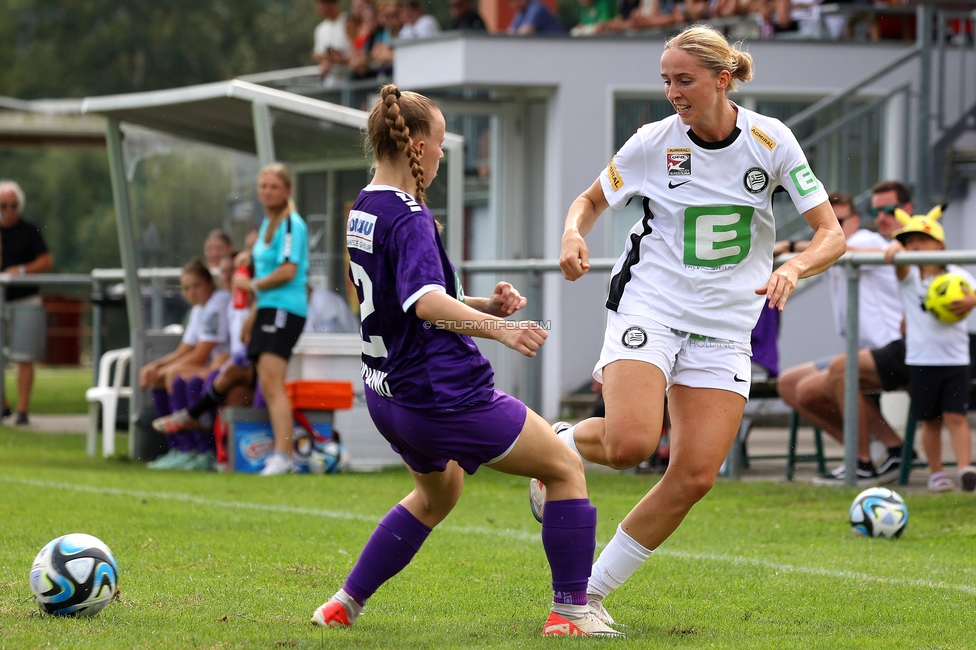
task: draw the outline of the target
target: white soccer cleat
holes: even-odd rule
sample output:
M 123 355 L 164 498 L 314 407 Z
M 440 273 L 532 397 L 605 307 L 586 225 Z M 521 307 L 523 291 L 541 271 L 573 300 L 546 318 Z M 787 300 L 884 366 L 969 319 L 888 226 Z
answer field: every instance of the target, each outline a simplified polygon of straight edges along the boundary
M 609 637 L 624 638 L 625 634 L 611 628 L 588 611 L 578 618 L 567 618 L 555 612 L 551 612 L 542 632 L 542 636 L 570 636 Z
M 316 609 L 312 616 L 311 621 L 312 624 L 320 627 L 341 628 L 346 628 L 351 627 L 352 621 L 344 606 L 337 600 L 331 599 Z
M 546 498 L 546 488 L 542 481 L 534 478 L 530 480 L 530 507 L 533 515 L 538 522 L 542 524 L 543 518 L 543 514 Z
M 607 625 L 614 625 L 616 622 L 606 609 L 602 601 L 594 598 L 590 598 L 587 603 L 590 613 L 603 623 Z

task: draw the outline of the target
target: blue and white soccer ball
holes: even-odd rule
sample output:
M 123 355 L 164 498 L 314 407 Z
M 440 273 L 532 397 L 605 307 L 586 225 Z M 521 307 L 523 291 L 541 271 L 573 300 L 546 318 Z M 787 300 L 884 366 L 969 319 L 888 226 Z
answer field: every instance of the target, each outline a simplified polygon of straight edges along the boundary
M 44 546 L 37 555 L 30 570 L 30 587 L 35 596 L 41 612 L 58 616 L 93 616 L 106 607 L 116 594 L 118 582 L 118 565 L 109 548 L 100 540 L 90 535 L 79 533 L 73 533 L 56 538 Z
M 348 463 L 348 456 L 342 443 L 334 440 L 329 440 L 321 444 L 316 444 L 309 456 L 308 461 L 309 471 L 314 474 L 332 474 L 337 473 L 345 469 Z
M 852 528 L 858 536 L 868 537 L 898 538 L 904 531 L 908 522 L 908 509 L 902 497 L 888 488 L 874 487 L 861 492 L 855 499 L 850 508 L 849 517 Z

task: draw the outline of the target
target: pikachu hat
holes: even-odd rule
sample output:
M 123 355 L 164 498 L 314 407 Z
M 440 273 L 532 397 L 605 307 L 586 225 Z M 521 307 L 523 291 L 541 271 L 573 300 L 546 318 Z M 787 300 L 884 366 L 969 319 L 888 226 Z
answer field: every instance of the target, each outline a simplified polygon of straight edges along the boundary
M 902 224 L 902 228 L 893 233 L 893 237 L 904 244 L 907 236 L 913 233 L 923 233 L 942 243 L 945 242 L 944 229 L 939 222 L 944 206 L 940 205 L 932 209 L 928 214 L 912 216 L 900 208 L 896 208 L 893 216 Z

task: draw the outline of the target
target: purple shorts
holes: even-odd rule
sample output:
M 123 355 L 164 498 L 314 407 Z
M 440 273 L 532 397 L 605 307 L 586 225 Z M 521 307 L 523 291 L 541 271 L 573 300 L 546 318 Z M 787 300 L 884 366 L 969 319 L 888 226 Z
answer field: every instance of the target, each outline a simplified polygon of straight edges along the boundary
M 448 461 L 455 460 L 467 474 L 474 474 L 480 466 L 504 456 L 513 446 L 525 424 L 527 411 L 526 406 L 515 398 L 495 389 L 492 401 L 461 411 L 443 412 L 409 409 L 378 395 L 367 386 L 365 390 L 367 403 L 373 422 L 392 447 L 412 469 L 422 474 L 445 471 Z

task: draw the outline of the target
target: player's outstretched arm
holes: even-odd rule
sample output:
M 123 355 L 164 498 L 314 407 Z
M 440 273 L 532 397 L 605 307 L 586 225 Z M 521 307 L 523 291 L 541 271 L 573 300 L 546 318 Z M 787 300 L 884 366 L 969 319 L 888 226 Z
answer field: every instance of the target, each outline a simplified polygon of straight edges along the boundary
M 802 214 L 815 233 L 807 249 L 773 271 L 765 287 L 756 289 L 757 294 L 766 296 L 771 308 L 777 308 L 782 312 L 788 298 L 793 292 L 799 279 L 815 275 L 829 268 L 846 251 L 846 239 L 829 203 L 826 201 Z
M 584 240 L 585 235 L 591 230 L 597 219 L 609 206 L 603 191 L 599 177 L 595 182 L 574 201 L 566 218 L 560 257 L 560 266 L 566 279 L 574 281 L 586 273 L 590 268 L 588 250 Z
M 503 318 L 511 315 L 526 305 L 527 301 L 509 282 L 499 282 L 494 289 L 492 294 L 489 298 L 473 297 L 465 297 L 465 304 L 481 312 Z
M 426 327 L 434 327 L 451 331 L 460 334 L 495 340 L 531 358 L 536 355 L 536 351 L 544 342 L 548 335 L 535 321 L 507 321 L 492 315 L 477 310 L 440 291 L 430 291 L 417 300 L 415 307 L 415 314 L 427 323 Z

